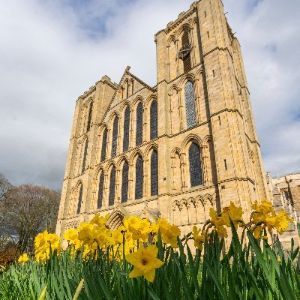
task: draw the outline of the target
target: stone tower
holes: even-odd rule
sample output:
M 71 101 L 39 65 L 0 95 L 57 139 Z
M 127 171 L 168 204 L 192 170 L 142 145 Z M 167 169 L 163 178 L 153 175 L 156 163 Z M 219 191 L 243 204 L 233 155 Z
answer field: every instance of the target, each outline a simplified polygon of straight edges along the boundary
M 189 231 L 191 226 L 203 224 L 208 217 L 210 206 L 219 210 L 233 201 L 248 212 L 253 201 L 269 198 L 259 145 L 255 129 L 247 84 L 239 42 L 232 32 L 225 17 L 221 0 L 202 0 L 193 3 L 188 11 L 180 13 L 177 19 L 155 35 L 157 51 L 157 86 L 151 87 L 131 73 L 128 66 L 119 83 L 113 83 L 107 75 L 77 99 L 57 226 L 57 233 L 88 219 L 97 212 L 101 214 L 111 213 L 109 222 L 111 227 L 117 227 L 126 214 L 136 214 L 150 218 L 165 217 L 180 227 L 183 233 Z

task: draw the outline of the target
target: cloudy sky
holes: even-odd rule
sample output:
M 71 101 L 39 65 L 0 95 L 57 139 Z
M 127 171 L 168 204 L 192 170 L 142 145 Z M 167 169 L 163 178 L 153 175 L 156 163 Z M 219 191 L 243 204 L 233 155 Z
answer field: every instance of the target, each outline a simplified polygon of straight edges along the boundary
M 156 77 L 154 34 L 190 6 L 192 0 L 10 0 L 0 2 L 0 173 L 4 174 L 13 184 L 30 183 L 40 184 L 60 189 L 63 176 L 72 117 L 77 97 L 105 74 L 109 76 L 118 83 L 126 65 L 132 66 L 131 71 L 151 85 L 155 85 Z M 283 174 L 300 170 L 300 0 L 224 0 L 224 4 L 230 24 L 241 42 L 251 94 L 252 102 L 266 170 L 277 176 Z

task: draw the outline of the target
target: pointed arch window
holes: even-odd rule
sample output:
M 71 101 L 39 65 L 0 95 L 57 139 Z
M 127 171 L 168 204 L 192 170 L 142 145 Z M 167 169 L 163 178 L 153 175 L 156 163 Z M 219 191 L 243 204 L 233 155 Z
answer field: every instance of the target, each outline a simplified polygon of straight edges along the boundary
M 117 149 L 118 137 L 118 128 L 119 120 L 118 116 L 115 116 L 115 118 L 113 124 L 112 141 L 112 145 L 111 156 L 114 157 L 116 156 Z
M 83 155 L 82 166 L 82 173 L 85 171 L 87 158 L 88 144 L 88 140 L 86 140 L 84 147 Z
M 188 81 L 185 86 L 185 97 L 186 115 L 187 127 L 190 128 L 196 125 L 196 112 L 195 101 L 194 84 L 190 81 Z
M 182 57 L 181 57 L 183 61 L 184 71 L 185 73 L 190 71 L 191 69 L 191 57 L 190 53 L 191 49 L 191 45 L 189 35 L 189 28 L 185 27 L 183 32 L 182 39 Z
M 123 165 L 122 176 L 122 182 L 121 201 L 123 202 L 127 202 L 128 198 L 128 182 L 129 166 L 126 160 Z
M 139 155 L 137 158 L 136 162 L 135 183 L 135 199 L 141 199 L 143 196 L 143 179 L 144 181 L 143 172 L 143 160 L 141 156 Z
M 93 102 L 91 102 L 89 108 L 88 118 L 87 125 L 87 131 L 89 131 L 91 127 L 91 123 L 93 110 Z
M 104 173 L 102 170 L 99 181 L 98 195 L 97 204 L 97 208 L 100 209 L 102 207 L 103 203 L 103 194 L 104 190 L 103 192 L 104 186 Z
M 151 196 L 159 195 L 158 194 L 158 155 L 156 150 L 153 150 L 152 154 L 151 155 Z
M 127 107 L 124 114 L 124 128 L 123 145 L 123 152 L 126 152 L 128 150 L 129 146 L 129 142 L 130 124 L 130 108 L 128 105 Z
M 191 187 L 197 186 L 203 184 L 202 172 L 201 159 L 201 155 L 199 145 L 194 142 L 190 145 L 189 152 L 189 165 L 190 177 L 190 181 Z
M 115 187 L 116 171 L 115 166 L 113 166 L 110 174 L 110 178 L 109 195 L 109 206 L 110 206 L 114 205 L 115 199 Z
M 77 214 L 79 214 L 81 210 L 82 203 L 83 197 L 83 188 L 82 184 L 80 184 L 79 189 L 78 203 L 77 208 Z
M 155 100 L 153 100 L 150 109 L 150 138 L 151 140 L 157 138 L 158 134 L 158 126 L 157 109 L 157 101 Z
M 141 102 L 140 102 L 137 107 L 136 116 L 136 146 L 141 145 L 143 141 L 143 106 Z
M 102 141 L 101 157 L 101 162 L 105 160 L 106 159 L 106 155 L 107 141 L 107 128 L 105 128 L 103 132 Z

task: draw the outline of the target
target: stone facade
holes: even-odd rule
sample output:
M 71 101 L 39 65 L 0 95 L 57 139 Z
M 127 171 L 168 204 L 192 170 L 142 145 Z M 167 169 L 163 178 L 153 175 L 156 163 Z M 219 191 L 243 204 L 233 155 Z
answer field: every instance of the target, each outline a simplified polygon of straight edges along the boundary
M 120 224 L 124 215 L 135 214 L 152 218 L 163 217 L 180 226 L 182 233 L 189 231 L 192 225 L 202 225 L 208 217 L 209 208 L 213 207 L 219 210 L 233 201 L 249 213 L 253 201 L 269 198 L 269 194 L 262 164 L 260 148 L 255 129 L 247 84 L 239 42 L 229 27 L 221 0 L 202 0 L 193 3 L 188 11 L 180 13 L 177 19 L 155 35 L 157 51 L 157 85 L 152 87 L 133 75 L 127 67 L 118 85 L 105 76 L 77 99 L 74 116 L 57 226 L 57 233 L 88 219 L 97 212 L 104 214 L 111 213 L 110 224 L 113 228 Z

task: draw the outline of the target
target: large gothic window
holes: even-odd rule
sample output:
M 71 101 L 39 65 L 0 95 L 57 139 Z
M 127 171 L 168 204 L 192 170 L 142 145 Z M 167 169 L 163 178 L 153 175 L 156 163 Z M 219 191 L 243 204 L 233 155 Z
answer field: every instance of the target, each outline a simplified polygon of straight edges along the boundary
M 113 166 L 113 167 L 110 174 L 110 178 L 109 195 L 109 206 L 110 206 L 114 205 L 115 197 L 115 187 L 116 171 L 115 166 Z
M 98 195 L 97 204 L 97 208 L 100 209 L 102 207 L 103 203 L 103 196 L 104 190 L 103 192 L 104 186 L 104 173 L 102 170 L 100 177 L 99 184 Z
M 143 140 L 143 106 L 141 102 L 140 102 L 137 107 L 136 116 L 136 146 L 142 144 Z
M 86 140 L 84 147 L 83 157 L 82 164 L 82 173 L 85 171 L 87 158 L 88 144 L 88 140 Z
M 130 124 L 130 109 L 128 105 L 127 107 L 124 114 L 124 128 L 123 145 L 123 152 L 126 152 L 128 150 L 129 146 L 129 142 Z
M 141 156 L 139 155 L 136 161 L 136 165 L 135 182 L 135 199 L 141 199 L 143 196 L 143 178 L 144 180 L 143 173 L 143 160 Z
M 185 73 L 190 71 L 191 67 L 191 57 L 190 53 L 191 49 L 191 45 L 189 39 L 189 29 L 187 28 L 185 28 L 183 32 L 182 39 L 182 58 L 183 62 L 184 70 Z
M 113 123 L 112 141 L 112 145 L 111 156 L 114 157 L 116 156 L 117 149 L 118 135 L 118 118 L 116 115 Z
M 91 126 L 92 115 L 93 109 L 93 102 L 91 102 L 89 108 L 88 118 L 87 125 L 87 131 L 89 131 Z
M 157 101 L 155 100 L 153 100 L 150 109 L 150 139 L 154 139 L 157 138 L 158 134 L 158 126 L 157 109 Z
M 154 196 L 158 194 L 158 155 L 156 150 L 153 150 L 152 154 L 151 155 L 151 196 Z
M 102 143 L 101 158 L 101 162 L 105 160 L 106 159 L 106 155 L 107 141 L 107 128 L 105 128 L 103 132 Z
M 190 145 L 189 152 L 189 163 L 190 175 L 190 179 L 191 187 L 197 186 L 203 184 L 202 174 L 201 159 L 200 155 L 200 150 L 199 146 L 195 143 L 194 142 Z
M 129 166 L 126 160 L 123 165 L 122 176 L 122 183 L 121 200 L 122 202 L 126 202 L 128 199 L 128 180 Z
M 77 210 L 77 214 L 79 214 L 81 210 L 83 194 L 83 188 L 82 184 L 80 184 L 79 189 L 78 201 Z
M 194 84 L 190 81 L 188 81 L 185 86 L 185 98 L 186 114 L 187 126 L 188 128 L 192 127 L 196 125 L 196 114 L 195 101 Z

